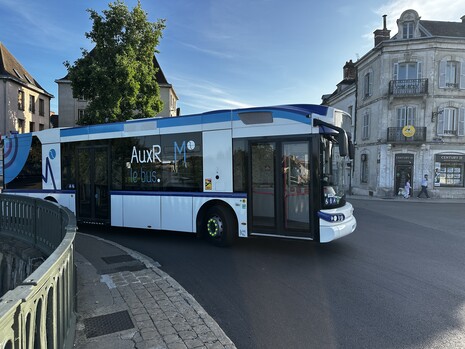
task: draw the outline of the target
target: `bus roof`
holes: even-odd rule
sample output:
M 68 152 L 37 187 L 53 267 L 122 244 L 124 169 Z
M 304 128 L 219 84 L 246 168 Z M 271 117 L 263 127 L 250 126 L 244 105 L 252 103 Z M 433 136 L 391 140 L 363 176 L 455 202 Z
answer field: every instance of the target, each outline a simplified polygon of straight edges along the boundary
M 259 107 L 254 107 L 234 109 L 228 109 L 211 111 L 202 113 L 203 115 L 221 112 L 244 112 L 260 110 L 276 110 L 287 111 L 302 114 L 302 115 L 317 114 L 326 116 L 329 108 L 328 106 L 309 104 L 290 104 L 288 105 L 282 105 Z
M 332 112 L 333 108 L 321 105 L 305 104 L 290 104 L 288 105 L 282 105 L 231 109 L 215 110 L 197 114 L 193 114 L 175 117 L 158 117 L 128 120 L 129 121 L 69 127 L 60 127 L 56 129 L 49 129 L 42 131 L 33 132 L 33 134 L 48 134 L 47 138 L 53 139 L 52 134 L 63 137 L 76 136 L 88 134 L 106 134 L 124 131 L 127 127 L 146 128 L 147 123 L 152 123 L 156 122 L 158 125 L 169 126 L 183 125 L 186 126 L 206 122 L 219 122 L 232 121 L 237 118 L 239 119 L 238 115 L 242 113 L 267 112 L 277 111 L 282 112 L 288 115 L 318 116 L 324 119 L 332 119 Z M 22 137 L 19 133 L 17 136 Z M 58 130 L 59 134 L 55 134 Z

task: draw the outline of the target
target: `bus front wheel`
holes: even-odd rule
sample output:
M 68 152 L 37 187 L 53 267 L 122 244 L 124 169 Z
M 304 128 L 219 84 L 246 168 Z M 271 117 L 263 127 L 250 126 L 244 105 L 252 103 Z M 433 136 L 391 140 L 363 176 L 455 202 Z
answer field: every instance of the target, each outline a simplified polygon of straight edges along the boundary
M 213 243 L 218 246 L 227 246 L 231 245 L 234 239 L 235 227 L 236 224 L 232 215 L 226 207 L 220 206 L 214 206 L 208 210 L 204 223 L 204 227 L 207 236 L 209 240 Z

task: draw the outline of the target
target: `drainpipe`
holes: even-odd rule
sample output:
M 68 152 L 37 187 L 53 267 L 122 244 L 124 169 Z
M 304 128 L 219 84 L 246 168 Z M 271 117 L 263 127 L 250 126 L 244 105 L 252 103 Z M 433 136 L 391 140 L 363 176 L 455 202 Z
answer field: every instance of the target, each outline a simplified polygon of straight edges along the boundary
M 353 120 L 354 120 L 353 135 L 354 153 L 354 157 L 352 160 L 351 174 L 350 181 L 350 187 L 349 191 L 352 196 L 352 180 L 354 176 L 355 172 L 356 158 L 357 139 L 357 126 L 358 104 L 358 67 L 355 73 L 356 82 L 355 83 L 355 100 Z
M 5 79 L 3 80 L 4 84 L 4 126 L 2 134 L 3 138 L 6 134 L 7 124 L 7 91 L 7 80 Z

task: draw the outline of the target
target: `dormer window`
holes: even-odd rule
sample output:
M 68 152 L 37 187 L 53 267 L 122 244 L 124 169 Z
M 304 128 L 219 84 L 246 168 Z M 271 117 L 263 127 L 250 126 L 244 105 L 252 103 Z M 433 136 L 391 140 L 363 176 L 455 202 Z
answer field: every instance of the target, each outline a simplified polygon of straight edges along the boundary
M 409 39 L 413 38 L 414 30 L 414 22 L 412 21 L 408 21 L 403 23 L 403 39 Z
M 14 68 L 13 69 L 15 73 L 19 79 L 23 79 L 22 75 Z
M 415 10 L 407 10 L 402 13 L 400 17 L 397 21 L 398 29 L 398 33 L 397 38 L 406 40 L 415 38 L 419 34 L 419 26 L 420 18 L 418 14 Z

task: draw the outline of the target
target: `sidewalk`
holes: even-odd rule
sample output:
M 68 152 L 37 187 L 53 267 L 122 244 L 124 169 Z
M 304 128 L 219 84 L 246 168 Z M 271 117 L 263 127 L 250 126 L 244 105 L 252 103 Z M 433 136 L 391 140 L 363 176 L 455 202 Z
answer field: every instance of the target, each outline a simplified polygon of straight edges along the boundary
M 145 256 L 106 240 L 84 234 L 77 234 L 75 245 L 75 263 L 77 267 L 77 322 L 76 335 L 74 344 L 75 348 L 91 349 L 150 348 L 158 349 L 205 348 L 237 348 L 218 325 L 193 298 L 173 279 L 158 268 L 159 264 Z
M 430 199 L 423 196 L 419 198 L 415 195 L 407 199 L 402 196 L 396 195 L 398 196 L 388 196 L 384 197 L 380 196 L 355 195 L 347 195 L 347 201 L 356 200 L 364 200 L 391 201 L 414 202 L 419 203 L 417 202 L 428 203 L 465 203 L 465 199 L 443 198 L 435 198 L 430 195 Z

